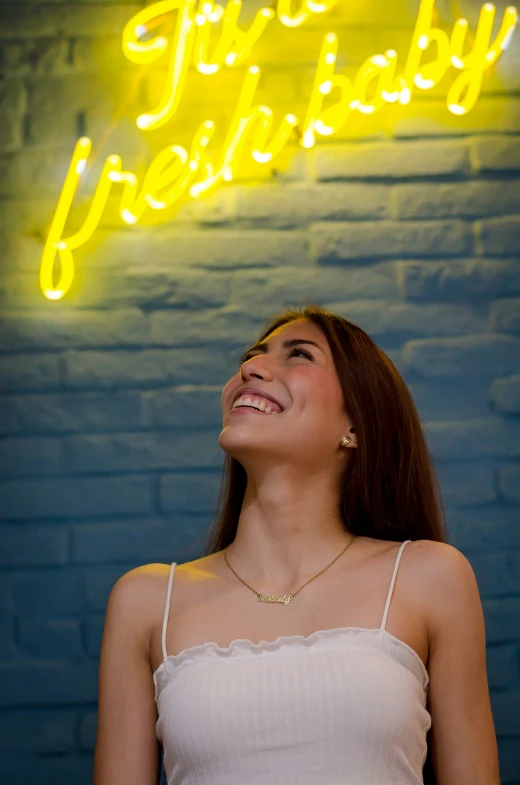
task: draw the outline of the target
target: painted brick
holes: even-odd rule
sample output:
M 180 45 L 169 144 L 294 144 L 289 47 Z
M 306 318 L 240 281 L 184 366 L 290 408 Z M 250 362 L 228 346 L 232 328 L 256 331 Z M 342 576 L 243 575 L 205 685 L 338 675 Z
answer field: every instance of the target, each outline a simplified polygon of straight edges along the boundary
M 215 508 L 220 486 L 220 474 L 210 473 L 198 474 L 183 472 L 181 473 L 167 475 L 161 478 L 159 491 L 160 505 L 161 510 L 179 512 L 211 512 Z
M 97 712 L 89 711 L 82 716 L 79 725 L 79 747 L 82 751 L 93 752 L 95 747 L 97 728 Z
M 398 144 L 389 142 L 372 144 L 361 143 L 357 144 L 326 147 L 321 146 L 315 150 L 315 172 L 318 180 L 356 179 L 362 178 L 389 179 L 413 178 L 462 174 L 468 173 L 470 168 L 468 147 L 462 142 L 444 142 L 414 141 L 403 144 Z
M 485 334 L 439 339 L 431 338 L 408 341 L 403 347 L 403 358 L 407 367 L 426 377 L 435 377 L 442 376 L 451 377 L 462 376 L 466 374 L 482 375 L 486 374 L 499 376 L 512 373 L 520 367 L 520 340 L 505 335 Z
M 520 298 L 511 298 L 492 303 L 490 311 L 490 325 L 493 330 L 504 332 L 520 332 Z
M 180 270 L 186 266 L 193 272 L 195 268 L 230 270 L 241 267 L 274 267 L 280 264 L 302 266 L 309 264 L 306 233 L 302 231 L 258 230 L 254 232 L 223 229 L 199 229 L 191 232 L 163 225 L 155 227 L 154 231 L 133 229 L 128 235 L 98 232 L 99 243 L 95 254 L 90 253 L 78 256 L 86 267 L 93 266 L 105 269 L 119 265 L 147 267 L 151 259 L 156 268 L 173 268 Z
M 66 126 L 68 138 L 71 146 L 70 153 L 65 154 L 54 150 L 26 149 L 2 155 L 0 159 L 0 195 L 5 196 L 17 197 L 24 196 L 28 198 L 34 195 L 36 188 L 38 194 L 50 197 L 59 195 L 66 176 L 75 139 L 76 125 L 76 115 L 72 113 L 66 117 L 67 122 L 62 122 L 60 128 Z M 45 141 L 52 142 L 52 137 Z
M 486 597 L 500 597 L 514 595 L 520 595 L 520 549 L 508 551 L 472 554 L 470 560 L 476 576 L 481 596 Z
M 416 336 L 450 335 L 471 334 L 485 329 L 486 323 L 476 310 L 466 305 L 455 306 L 438 304 L 421 305 L 375 300 L 364 300 L 359 298 L 351 302 L 327 302 L 326 307 L 330 310 L 357 324 L 374 338 L 386 338 L 399 337 L 403 340 Z
M 80 37 L 72 40 L 72 57 L 74 72 L 99 73 L 115 66 L 121 70 L 126 70 L 130 74 L 135 73 L 135 64 L 131 63 L 123 54 L 121 44 L 121 36 L 120 32 L 116 35 L 111 36 L 107 35 L 96 37 Z
M 84 657 L 81 633 L 81 625 L 79 619 L 69 618 L 42 619 L 41 618 L 21 618 L 18 622 L 18 638 L 21 651 L 25 656 L 40 659 L 51 659 L 57 661 L 82 661 Z
M 230 297 L 230 303 L 240 305 L 247 301 L 249 313 L 261 319 L 272 309 L 280 309 L 287 303 L 305 302 L 310 301 L 323 304 L 330 299 L 331 293 L 342 291 L 348 294 L 349 299 L 361 299 L 376 298 L 386 299 L 399 297 L 395 264 L 391 262 L 383 262 L 370 266 L 351 266 L 347 268 L 327 267 L 300 270 L 296 273 L 294 269 L 281 267 L 271 271 L 237 271 L 233 276 Z M 290 299 L 287 291 L 291 293 Z
M 495 725 L 495 730 L 497 735 L 514 735 L 519 736 L 518 718 L 520 711 L 520 690 L 516 690 L 508 693 L 501 692 L 491 693 L 491 703 Z
M 454 260 L 447 264 L 443 262 L 401 261 L 396 263 L 398 279 L 401 293 L 404 298 L 421 302 L 443 300 L 473 302 L 477 304 L 484 304 L 494 297 L 500 297 L 520 294 L 520 267 L 515 261 L 471 259 L 469 260 Z
M 520 180 L 509 180 L 504 188 L 504 182 L 491 180 L 487 181 L 447 183 L 438 184 L 430 182 L 426 183 L 401 185 L 395 186 L 393 190 L 393 198 L 397 217 L 401 219 L 468 218 L 508 214 L 517 212 L 520 201 Z
M 401 140 L 422 136 L 440 137 L 445 136 L 463 136 L 481 134 L 507 133 L 516 134 L 520 125 L 520 101 L 513 97 L 505 96 L 490 97 L 482 96 L 479 100 L 477 109 L 462 116 L 454 116 L 449 112 L 445 100 L 437 101 L 416 96 L 403 113 L 401 105 L 394 105 L 387 110 L 387 127 L 391 128 L 395 138 Z
M 471 231 L 464 221 L 451 221 L 433 222 L 429 221 L 399 222 L 379 221 L 377 222 L 329 223 L 316 223 L 311 226 L 310 241 L 311 257 L 319 264 L 340 260 L 368 258 L 414 257 L 421 255 L 426 257 L 455 256 L 471 253 L 472 243 Z
M 77 785 L 91 785 L 93 780 L 93 760 L 91 756 L 81 755 L 59 755 L 55 756 L 35 756 L 27 757 L 13 756 L 0 761 L 0 777 L 1 781 L 18 785 L 32 785 L 37 782 L 41 785 L 54 785 L 58 783 L 73 783 Z
M 455 546 L 465 553 L 488 552 L 497 549 L 501 550 L 509 548 L 516 549 L 520 548 L 520 528 L 518 524 L 518 509 L 512 506 L 506 507 L 498 503 L 494 505 L 477 509 L 450 509 L 448 514 L 449 530 Z
M 112 514 L 143 514 L 151 511 L 152 503 L 148 477 L 127 475 L 119 477 L 69 478 L 64 482 L 63 478 L 57 479 L 0 482 L 0 494 L 2 501 L 0 508 L 0 519 L 47 518 L 77 516 L 104 516 Z
M 103 389 L 126 388 L 138 388 L 190 383 L 218 384 L 227 382 L 227 374 L 238 372 L 238 365 L 232 370 L 231 360 L 223 349 L 208 354 L 205 349 L 191 348 L 184 349 L 133 351 L 79 351 L 71 350 L 64 353 L 65 365 L 65 383 L 68 388 L 99 388 Z
M 440 482 L 444 503 L 449 507 L 473 507 L 485 504 L 489 504 L 496 501 L 498 497 L 494 470 L 490 465 L 466 464 L 461 463 L 453 465 L 436 465 L 436 472 Z
M 60 383 L 60 359 L 57 355 L 49 354 L 36 355 L 32 354 L 25 355 L 0 356 L 0 390 L 12 391 L 21 390 L 40 390 L 57 388 Z
M 480 255 L 504 255 L 517 256 L 520 243 L 520 217 L 513 216 L 509 217 L 497 218 L 477 222 L 477 230 L 479 251 Z
M 358 183 L 349 185 L 333 184 L 323 186 L 310 186 L 306 184 L 282 187 L 265 185 L 261 187 L 238 188 L 236 218 L 252 225 L 258 224 L 281 228 L 303 226 L 317 220 L 327 219 L 340 220 L 358 220 L 390 217 L 390 191 L 382 187 Z
M 27 102 L 27 93 L 24 82 L 19 79 L 12 79 L 9 73 L 7 78 L 0 80 L 0 114 L 2 121 L 0 128 L 0 152 L 16 151 L 23 145 L 24 116 Z M 2 167 L 0 163 L 0 172 Z
M 27 109 L 27 91 L 23 80 L 16 78 L 8 78 L 0 80 L 0 113 L 12 112 L 20 117 Z
M 194 199 L 183 203 L 176 217 L 183 217 L 189 222 L 214 228 L 218 226 L 231 226 L 236 218 L 236 207 L 237 195 L 240 189 L 239 185 L 228 183 L 225 188 L 210 192 L 204 200 Z
M 499 758 L 501 782 L 505 785 L 517 785 L 520 781 L 520 757 L 518 753 L 518 738 L 516 737 L 498 737 L 497 741 L 499 754 Z
M 21 662 L 0 664 L 0 706 L 4 708 L 15 706 L 64 705 L 82 703 L 95 703 L 97 696 L 97 663 L 89 662 L 79 664 L 69 663 L 39 662 Z
M 7 152 L 12 152 L 17 150 L 23 145 L 23 130 L 24 132 L 23 118 L 11 110 L 4 110 L 2 114 L 2 123 L 0 127 L 0 153 Z
M 122 74 L 114 70 L 111 74 L 110 91 L 97 76 L 73 73 L 60 76 L 49 76 L 44 80 L 36 78 L 30 82 L 29 105 L 31 142 L 37 145 L 55 145 L 57 149 L 60 143 L 71 147 L 75 144 L 78 135 L 77 115 L 82 114 L 86 121 L 89 132 L 94 139 L 101 137 L 96 131 L 100 131 L 99 122 L 116 111 L 121 102 L 126 98 L 128 104 L 127 111 L 134 113 L 139 111 L 135 93 L 129 92 Z M 91 187 L 94 179 L 89 177 Z M 129 164 L 125 155 L 125 165 Z M 65 157 L 61 153 L 60 160 Z
M 98 614 L 89 614 L 84 621 L 85 637 L 86 651 L 88 655 L 97 659 L 99 656 L 102 640 L 105 617 L 104 613 Z
M 67 465 L 72 472 L 109 472 L 191 468 L 213 468 L 222 464 L 222 451 L 218 442 L 218 430 L 200 432 L 169 431 L 129 434 L 121 433 L 109 435 L 80 435 L 67 438 L 65 444 Z
M 23 42 L 19 41 L 11 41 L 8 40 L 0 42 L 0 69 L 1 73 L 15 73 L 22 61 L 23 46 Z
M 498 418 L 437 422 L 429 422 L 425 424 L 425 430 L 431 451 L 436 460 L 447 461 L 458 460 L 463 461 L 475 459 L 496 458 L 520 458 L 520 423 L 507 422 Z
M 471 147 L 474 158 L 475 167 L 478 172 L 488 172 L 520 170 L 520 137 L 496 136 L 479 139 L 478 138 L 471 140 Z
M 79 563 L 97 563 L 138 560 L 151 562 L 160 561 L 162 555 L 172 549 L 176 531 L 164 521 L 151 519 L 153 520 L 127 520 L 120 522 L 89 523 L 74 525 L 72 529 L 72 543 L 73 561 Z
M 0 38 L 28 38 L 53 36 L 58 32 L 64 36 L 98 36 L 107 35 L 119 36 L 126 22 L 141 9 L 139 5 L 126 2 L 118 3 L 113 1 L 109 4 L 100 4 L 96 2 L 75 4 L 71 3 L 63 4 L 51 2 L 42 4 L 33 2 L 3 3 L 2 25 Z
M 0 239 L 6 244 L 2 246 L 2 257 L 6 259 L 12 255 L 12 259 L 9 260 L 9 268 L 14 269 L 36 271 L 43 248 L 42 240 L 30 235 L 41 234 L 43 226 L 52 220 L 56 205 L 53 201 L 43 198 L 39 198 L 33 193 L 32 198 L 28 198 L 12 200 L 2 199 L 2 209 L 0 213 Z M 34 290 L 39 291 L 39 282 L 33 278 Z M 43 302 L 40 298 L 40 307 Z
M 520 597 L 512 597 L 508 598 L 503 598 L 483 599 L 482 603 L 486 629 L 486 639 L 488 643 L 499 643 L 520 640 L 520 629 L 518 624 L 518 620 L 520 612 Z
M 197 387 L 193 385 L 185 385 L 175 388 L 166 388 L 145 394 L 150 420 L 154 427 L 158 428 L 214 426 L 222 416 L 222 388 L 218 385 L 213 386 Z
M 440 422 L 471 419 L 479 419 L 488 408 L 488 398 L 489 380 L 467 377 L 457 377 L 453 379 L 441 378 L 415 379 L 407 383 L 423 422 Z
M 15 572 L 9 576 L 12 589 L 12 600 L 14 612 L 24 615 L 56 615 L 71 614 L 82 611 L 84 600 L 84 580 L 82 575 L 78 570 L 43 569 L 30 572 Z
M 520 267 L 516 261 L 473 259 L 475 260 L 456 261 L 444 266 L 439 278 L 438 289 L 440 298 L 459 299 L 473 298 L 488 299 L 495 297 L 511 296 L 520 294 Z
M 143 269 L 130 269 L 124 272 L 97 270 L 91 270 L 85 275 L 75 296 L 71 297 L 71 304 L 82 306 L 111 307 L 134 306 L 148 310 L 175 307 L 190 308 L 194 312 L 199 308 L 223 306 L 227 304 L 231 281 L 227 275 L 217 272 L 205 271 L 202 277 L 199 272 L 173 268 L 171 258 L 163 269 L 149 264 Z
M 62 38 L 48 38 L 44 39 L 31 39 L 20 42 L 22 46 L 18 68 L 25 74 L 42 74 L 49 75 L 53 74 L 70 73 L 72 69 L 71 58 L 72 41 Z
M 520 503 L 520 465 L 505 465 L 499 468 L 499 485 L 500 491 L 503 497 L 507 502 Z
M 15 620 L 1 612 L 0 617 L 0 661 L 6 661 L 18 659 L 20 654 L 19 650 L 15 642 Z M 2 741 L 0 738 L 0 751 L 2 748 Z M 0 729 L 2 724 L 1 715 L 0 716 Z
M 102 431 L 122 430 L 126 428 L 139 429 L 146 424 L 143 398 L 141 394 L 130 392 L 107 393 L 81 393 L 3 396 L 0 411 L 0 433 L 51 432 Z
M 505 645 L 494 645 L 488 646 L 486 654 L 488 683 L 490 690 L 499 689 L 505 689 L 516 686 L 520 670 L 519 648 L 515 645 L 507 644 Z
M 0 443 L 0 472 L 4 477 L 15 476 L 49 474 L 56 474 L 61 468 L 61 446 L 56 438 L 5 438 Z
M 227 306 L 221 309 L 206 309 L 194 314 L 186 310 L 172 310 L 155 312 L 150 315 L 150 343 L 156 345 L 195 345 L 211 342 L 224 343 L 222 342 L 234 343 L 238 340 L 237 336 L 254 333 L 258 328 L 257 324 L 244 307 L 236 306 Z
M 141 346 L 147 341 L 147 328 L 145 316 L 136 308 L 117 311 L 74 311 L 58 313 L 43 312 L 39 313 L 14 313 L 4 314 L 0 335 L 0 349 L 18 350 L 59 348 L 111 346 Z
M 74 709 L 48 709 L 18 710 L 0 714 L 0 750 L 5 754 L 24 753 L 42 755 L 71 753 L 75 747 L 75 727 L 81 714 Z
M 497 411 L 509 414 L 513 414 L 520 413 L 520 373 L 507 378 L 494 380 L 490 390 L 491 406 Z
M 43 524 L 33 525 L 26 523 L 21 527 L 17 525 L 0 525 L 0 540 L 3 544 L 0 553 L 0 565 L 12 567 L 47 566 L 65 565 L 68 560 L 68 531 L 62 527 L 50 526 Z
M 4 620 L 11 620 L 14 613 L 13 600 L 13 588 L 10 573 L 5 572 L 0 574 L 0 618 Z

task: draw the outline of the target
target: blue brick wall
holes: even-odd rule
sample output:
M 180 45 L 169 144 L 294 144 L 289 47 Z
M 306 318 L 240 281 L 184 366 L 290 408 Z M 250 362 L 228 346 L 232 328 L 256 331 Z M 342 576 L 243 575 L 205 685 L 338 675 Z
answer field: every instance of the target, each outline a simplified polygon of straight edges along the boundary
M 519 37 L 486 79 L 481 100 L 469 115 L 453 120 L 436 91 L 394 114 L 360 119 L 355 128 L 305 153 L 295 145 L 269 168 L 240 176 L 205 200 L 183 204 L 166 223 L 125 228 L 109 212 L 94 240 L 76 253 L 77 273 L 72 291 L 60 303 L 44 300 L 37 284 L 43 242 L 77 135 L 87 132 L 102 155 L 120 151 L 128 165 L 150 152 L 132 120 L 148 100 L 153 80 L 137 96 L 128 94 L 135 68 L 121 58 L 119 35 L 139 3 L 68 1 L 2 3 L 0 14 L 0 377 L 0 779 L 10 785 L 91 783 L 96 720 L 97 663 L 105 608 L 110 589 L 121 573 L 146 562 L 188 561 L 202 555 L 199 541 L 213 513 L 223 456 L 217 442 L 221 424 L 220 395 L 246 343 L 255 339 L 266 321 L 287 304 L 316 302 L 361 325 L 396 363 L 416 399 L 443 488 L 452 543 L 469 558 L 477 576 L 486 618 L 488 669 L 503 784 L 520 785 L 520 55 Z M 372 2 L 363 11 L 348 7 L 340 33 L 372 55 L 382 34 L 388 46 L 410 38 L 405 3 Z M 302 96 L 313 69 L 302 52 L 312 46 L 312 27 L 291 33 L 299 47 L 261 49 L 266 80 L 282 86 L 285 111 Z M 226 96 L 234 90 L 233 73 L 226 72 Z M 207 94 L 210 106 L 227 99 Z

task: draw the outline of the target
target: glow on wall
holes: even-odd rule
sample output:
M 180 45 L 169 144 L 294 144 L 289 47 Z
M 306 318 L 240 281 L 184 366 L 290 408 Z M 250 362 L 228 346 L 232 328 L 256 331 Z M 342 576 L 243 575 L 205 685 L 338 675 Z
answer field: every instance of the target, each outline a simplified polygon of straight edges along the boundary
M 491 40 L 496 11 L 494 4 L 483 4 L 471 46 L 467 42 L 469 27 L 467 19 L 457 19 L 450 34 L 432 26 L 435 0 L 421 0 L 415 28 L 403 70 L 398 70 L 398 54 L 391 49 L 368 56 L 353 79 L 335 71 L 339 39 L 333 31 L 324 34 L 306 112 L 300 118 L 289 112 L 274 129 L 271 107 L 253 103 L 262 70 L 256 65 L 246 68 L 240 93 L 218 161 L 208 151 L 216 125 L 210 117 L 196 130 L 189 150 L 179 145 L 167 146 L 153 158 L 141 182 L 132 171 L 124 171 L 122 159 L 115 153 L 106 159 L 85 221 L 77 233 L 64 238 L 66 221 L 92 149 L 91 139 L 82 136 L 76 144 L 45 245 L 40 266 L 40 288 L 49 300 L 59 300 L 68 292 L 74 277 L 73 251 L 86 243 L 98 227 L 113 186 L 122 186 L 119 208 L 120 220 L 129 225 L 137 223 L 146 210 L 162 211 L 186 195 L 196 199 L 225 181 L 231 181 L 246 154 L 262 165 L 272 161 L 296 132 L 300 146 L 312 149 L 319 137 L 331 137 L 347 123 L 352 112 L 374 114 L 390 103 L 410 104 L 416 91 L 428 91 L 439 83 L 451 67 L 455 74 L 447 95 L 447 109 L 454 115 L 464 115 L 474 107 L 481 91 L 485 71 L 495 63 L 508 46 L 519 18 L 515 7 L 506 8 L 496 37 Z M 339 0 L 305 0 L 295 7 L 294 0 L 278 0 L 276 12 L 271 8 L 260 8 L 247 31 L 238 25 L 243 0 L 230 0 L 225 7 L 208 0 L 161 0 L 136 13 L 123 28 L 122 45 L 126 58 L 140 66 L 164 59 L 168 64 L 166 87 L 158 105 L 136 118 L 136 125 L 144 132 L 164 126 L 180 108 L 190 65 L 209 78 L 217 78 L 222 69 L 240 67 L 254 51 L 254 45 L 272 24 L 280 23 L 289 29 L 286 35 L 298 35 L 291 30 L 302 25 L 313 15 L 328 12 Z M 171 40 L 163 36 L 148 37 L 158 20 L 176 11 L 176 27 Z M 433 42 L 436 58 L 423 66 L 422 58 Z M 211 40 L 215 24 L 221 25 L 217 43 Z M 335 103 L 324 108 L 325 96 L 338 96 Z M 54 284 L 54 268 L 59 259 L 59 280 Z

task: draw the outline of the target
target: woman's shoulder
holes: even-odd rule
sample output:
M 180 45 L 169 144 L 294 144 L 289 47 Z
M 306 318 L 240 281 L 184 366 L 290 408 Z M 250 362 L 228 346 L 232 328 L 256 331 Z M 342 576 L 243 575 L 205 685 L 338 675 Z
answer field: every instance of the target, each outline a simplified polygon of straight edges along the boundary
M 128 625 L 132 626 L 135 637 L 141 642 L 144 647 L 148 648 L 151 633 L 162 619 L 165 603 L 171 564 L 155 563 L 149 563 L 134 568 L 121 575 L 111 589 L 107 607 L 107 615 L 119 618 L 122 624 L 126 618 Z M 176 565 L 175 571 L 176 585 L 183 582 L 185 572 L 184 565 Z
M 407 544 L 405 551 L 409 551 L 404 571 L 407 576 L 407 588 L 420 603 L 429 610 L 428 617 L 431 624 L 435 618 L 441 618 L 446 607 L 463 599 L 469 588 L 470 592 L 476 585 L 476 577 L 470 561 L 459 549 L 448 543 L 429 540 L 416 540 Z
M 149 611 L 150 603 L 154 605 L 158 596 L 165 596 L 172 565 L 163 563 L 149 563 L 134 568 L 121 575 L 114 585 L 111 593 L 119 596 L 123 602 L 127 602 L 138 609 L 143 608 Z M 174 573 L 176 584 L 184 579 L 189 573 L 188 565 L 175 563 L 175 569 Z
M 461 565 L 469 564 L 469 562 L 462 552 L 454 546 L 449 543 L 425 539 L 413 540 L 407 544 L 406 549 L 413 554 L 413 561 L 429 572 L 424 576 L 427 577 L 427 574 L 434 576 L 447 570 L 455 570 L 460 569 Z

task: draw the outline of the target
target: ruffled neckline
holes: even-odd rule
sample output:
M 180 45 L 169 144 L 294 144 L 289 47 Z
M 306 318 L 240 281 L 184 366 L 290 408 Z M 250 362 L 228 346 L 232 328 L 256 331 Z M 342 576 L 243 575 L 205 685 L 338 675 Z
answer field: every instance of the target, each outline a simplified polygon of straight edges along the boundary
M 279 651 L 285 648 L 310 648 L 323 641 L 349 639 L 348 644 L 367 647 L 366 639 L 363 643 L 363 634 L 370 638 L 374 649 L 390 654 L 403 663 L 415 675 L 426 692 L 429 681 L 429 675 L 423 662 L 415 650 L 383 628 L 342 627 L 315 631 L 306 636 L 300 635 L 281 635 L 274 640 L 255 643 L 247 639 L 235 639 L 226 647 L 221 647 L 213 640 L 184 649 L 178 653 L 166 656 L 153 674 L 156 697 L 164 685 L 162 672 L 176 673 L 187 665 L 209 659 L 226 659 L 238 657 L 261 655 L 267 652 Z M 382 649 L 375 642 L 379 639 L 387 642 Z M 405 662 L 400 658 L 404 657 Z

